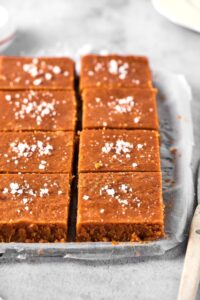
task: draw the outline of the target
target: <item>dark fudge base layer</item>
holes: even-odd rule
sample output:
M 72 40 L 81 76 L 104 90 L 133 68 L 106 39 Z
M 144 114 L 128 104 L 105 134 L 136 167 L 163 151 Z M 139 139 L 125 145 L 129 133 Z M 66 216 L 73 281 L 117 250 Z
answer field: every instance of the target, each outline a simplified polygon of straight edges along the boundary
M 162 224 L 105 224 L 99 224 L 93 225 L 86 224 L 80 225 L 77 229 L 77 241 L 82 242 L 92 241 L 93 242 L 100 242 L 98 241 L 104 242 L 117 241 L 124 242 L 129 241 L 133 242 L 150 241 L 158 239 L 164 236 L 164 229 Z
M 42 243 L 49 242 L 63 242 L 67 241 L 67 225 L 65 224 L 32 224 L 25 222 L 19 222 L 21 223 L 0 224 L 0 242 L 24 242 L 29 243 L 38 242 Z

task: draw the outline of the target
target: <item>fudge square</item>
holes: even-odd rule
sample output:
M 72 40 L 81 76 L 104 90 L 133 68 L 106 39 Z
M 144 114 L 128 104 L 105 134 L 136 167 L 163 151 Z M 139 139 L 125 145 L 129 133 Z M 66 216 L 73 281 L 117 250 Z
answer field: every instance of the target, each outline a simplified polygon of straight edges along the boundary
M 140 128 L 145 129 L 151 129 L 158 130 L 159 126 L 157 110 L 156 103 L 156 89 L 137 89 L 115 88 L 109 89 L 101 88 L 91 88 L 87 89 L 84 89 L 82 94 L 83 104 L 83 129 L 100 128 L 121 128 L 136 129 Z
M 56 131 L 58 132 L 0 132 L 0 173 L 15 173 L 19 172 L 26 173 L 71 173 L 72 169 L 74 138 L 74 133 L 72 132 Z
M 66 57 L 41 57 L 37 58 L 23 57 L 18 57 L 0 56 L 0 89 L 73 89 L 74 87 L 75 67 L 74 62 L 70 59 Z
M 74 91 L 69 91 L 65 90 L 61 91 L 45 91 L 28 90 L 24 91 L 0 91 L 0 116 L 1 114 L 0 130 L 3 131 L 35 130 L 45 130 L 49 131 L 62 130 L 67 130 L 71 131 L 75 130 L 76 118 L 76 100 Z
M 129 87 L 152 88 L 152 83 L 151 72 L 149 66 L 148 60 L 146 57 L 138 56 L 132 56 L 110 55 L 105 56 L 97 55 L 86 55 L 81 58 L 80 84 L 80 89 L 82 90 L 89 87 Z
M 133 171 L 160 171 L 159 135 L 157 131 L 145 130 L 108 130 L 85 130 L 81 132 L 80 137 L 79 160 L 79 172 L 90 172 Z
M 77 231 L 77 241 L 137 241 L 156 240 L 164 235 L 164 224 L 162 192 L 161 172 L 146 172 L 124 173 L 94 173 L 80 174 L 79 177 L 78 204 Z
M 68 217 L 70 198 L 70 176 L 66 174 L 0 174 L 0 213 L 1 217 L 0 222 L 0 242 L 59 242 L 66 241 L 67 237 Z

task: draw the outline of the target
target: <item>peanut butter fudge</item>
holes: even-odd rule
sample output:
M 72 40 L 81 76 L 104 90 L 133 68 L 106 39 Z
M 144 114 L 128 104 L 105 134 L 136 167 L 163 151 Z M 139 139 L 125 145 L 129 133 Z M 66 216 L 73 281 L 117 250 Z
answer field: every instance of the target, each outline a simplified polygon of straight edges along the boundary
M 97 173 L 79 174 L 79 181 L 78 207 L 77 228 L 77 241 L 137 241 L 156 240 L 164 235 L 164 225 L 161 177 L 161 172 L 146 172 L 124 173 Z
M 147 58 L 140 56 L 132 56 L 110 55 L 105 56 L 97 55 L 87 55 L 82 57 L 81 61 L 80 84 L 80 89 L 82 90 L 89 87 L 122 87 L 131 88 L 135 87 L 144 88 L 152 88 L 152 81 L 151 74 Z
M 0 173 L 17 173 L 15 172 L 30 173 L 71 173 L 73 156 L 74 134 L 73 132 L 68 132 L 59 131 L 55 132 L 21 132 L 17 133 L 13 132 L 0 132 Z
M 59 130 L 75 130 L 76 116 L 76 100 L 74 91 L 43 91 L 27 90 L 25 91 L 0 91 L 0 116 L 1 114 L 0 130 L 2 131 L 33 130 L 48 130 L 52 131 Z
M 83 129 L 100 128 L 124 128 L 133 129 L 137 128 L 148 129 L 153 129 L 157 130 L 159 127 L 156 103 L 156 89 L 126 89 L 114 88 L 110 89 L 100 88 L 102 89 L 94 88 L 84 89 L 82 96 L 83 102 Z
M 57 57 L 52 58 L 48 57 L 32 58 L 28 57 L 18 57 L 0 56 L 0 89 L 65 89 L 74 89 L 74 75 L 75 71 L 74 62 L 70 59 L 66 57 Z
M 0 242 L 62 242 L 67 240 L 67 228 L 70 197 L 70 176 L 66 174 L 1 174 L 0 179 Z
M 157 131 L 145 130 L 108 130 L 85 130 L 80 133 L 79 164 L 79 172 L 89 172 L 134 171 L 160 171 L 159 135 Z

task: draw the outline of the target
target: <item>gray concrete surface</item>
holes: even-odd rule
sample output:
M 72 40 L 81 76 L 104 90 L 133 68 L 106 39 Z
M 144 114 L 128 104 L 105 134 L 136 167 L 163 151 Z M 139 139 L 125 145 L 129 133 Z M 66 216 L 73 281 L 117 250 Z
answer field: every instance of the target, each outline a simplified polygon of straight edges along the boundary
M 49 55 L 75 53 L 85 44 L 90 44 L 96 47 L 113 51 L 122 51 L 149 56 L 154 66 L 162 67 L 174 72 L 183 73 L 192 87 L 193 95 L 192 111 L 194 123 L 195 141 L 196 145 L 194 150 L 193 169 L 195 174 L 200 154 L 200 133 L 199 129 L 200 117 L 200 35 L 196 33 L 172 24 L 154 11 L 150 1 L 144 0 L 64 0 L 51 1 L 47 0 L 14 0 L 4 0 L 0 2 L 10 8 L 18 25 L 18 35 L 16 40 L 13 44 L 5 53 L 11 55 Z M 185 248 L 182 244 L 178 249 L 173 250 L 160 258 L 142 259 L 138 261 L 124 260 L 117 263 L 111 262 L 103 262 L 99 264 L 66 260 L 62 262 L 47 260 L 43 261 L 12 263 L 0 263 L 0 296 L 5 300 L 18 300 L 35 299 L 39 300 L 84 299 L 113 299 L 158 300 L 171 300 L 176 299 L 183 262 Z

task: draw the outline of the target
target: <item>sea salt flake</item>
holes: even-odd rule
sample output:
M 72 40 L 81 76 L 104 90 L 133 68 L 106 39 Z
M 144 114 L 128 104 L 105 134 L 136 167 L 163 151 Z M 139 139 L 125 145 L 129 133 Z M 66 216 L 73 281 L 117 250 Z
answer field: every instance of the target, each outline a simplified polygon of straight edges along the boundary
M 88 73 L 89 76 L 93 76 L 94 74 L 95 73 L 91 70 L 89 70 Z
M 23 200 L 22 200 L 25 205 L 28 201 L 28 199 L 27 198 L 23 198 Z
M 4 194 L 8 193 L 9 189 L 8 191 L 8 188 L 4 188 L 2 192 Z
M 137 149 L 142 149 L 143 147 L 143 145 L 141 144 L 137 144 L 136 148 L 137 146 Z
M 140 121 L 140 117 L 136 117 L 133 119 L 134 123 L 138 123 Z
M 42 160 L 39 165 L 39 169 L 42 170 L 44 170 L 46 166 L 47 162 L 43 160 Z
M 120 199 L 118 199 L 118 202 L 123 205 L 128 205 L 128 200 L 124 199 L 126 200 Z
M 64 71 L 63 75 L 66 77 L 69 76 L 69 72 L 68 71 Z
M 47 189 L 49 188 L 40 188 L 40 197 L 43 197 L 44 195 L 48 195 L 49 190 Z
M 5 96 L 6 101 L 11 101 L 11 95 L 8 94 L 6 95 Z
M 128 189 L 128 185 L 124 184 L 121 184 L 120 188 L 123 192 L 127 192 Z
M 89 196 L 88 195 L 84 195 L 83 197 L 84 198 L 82 199 L 87 201 L 89 198 Z
M 41 84 L 42 83 L 42 79 L 40 78 L 36 79 L 33 81 L 33 83 L 36 87 L 37 86 Z
M 48 73 L 45 74 L 45 79 L 47 80 L 51 80 L 52 78 L 52 74 Z
M 111 74 L 117 74 L 118 72 L 118 64 L 116 60 L 113 59 L 109 61 L 108 65 L 108 69 Z
M 60 74 L 61 72 L 61 68 L 58 66 L 54 66 L 53 69 L 52 69 L 54 74 Z
M 102 148 L 102 152 L 105 153 L 109 153 L 111 150 L 114 144 L 111 142 L 112 143 L 106 142 L 104 146 Z
M 108 195 L 113 196 L 115 195 L 115 190 L 112 188 L 108 189 L 106 191 Z
M 136 163 L 132 163 L 132 167 L 134 167 L 134 168 L 138 166 L 138 164 Z

